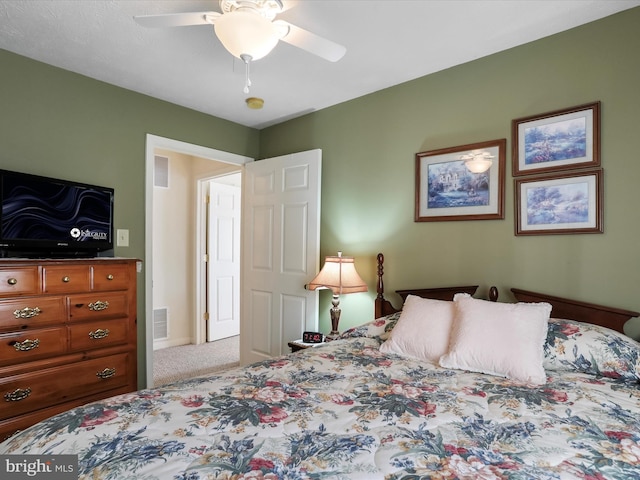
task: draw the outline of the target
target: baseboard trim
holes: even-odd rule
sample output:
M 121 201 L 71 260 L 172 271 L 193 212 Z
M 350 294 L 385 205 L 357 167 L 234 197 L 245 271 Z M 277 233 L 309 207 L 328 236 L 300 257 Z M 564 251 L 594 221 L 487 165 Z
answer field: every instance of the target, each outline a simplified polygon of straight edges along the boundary
M 191 344 L 191 338 L 187 337 L 177 339 L 157 340 L 153 342 L 153 351 L 161 349 L 166 348 Z

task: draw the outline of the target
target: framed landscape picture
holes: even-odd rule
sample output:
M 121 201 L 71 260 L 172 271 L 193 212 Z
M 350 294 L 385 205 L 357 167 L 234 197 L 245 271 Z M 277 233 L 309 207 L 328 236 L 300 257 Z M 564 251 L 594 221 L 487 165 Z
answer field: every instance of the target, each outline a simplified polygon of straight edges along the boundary
M 569 169 L 595 167 L 600 166 L 600 102 L 593 103 L 524 118 L 512 120 L 512 170 L 513 176 L 536 174 Z
M 415 160 L 415 222 L 501 219 L 504 218 L 504 198 L 506 139 L 501 139 L 484 142 L 417 153 Z M 476 156 L 486 160 L 490 166 L 487 170 L 479 173 L 472 172 L 467 165 L 468 161 Z
M 515 179 L 516 210 L 516 235 L 564 234 L 579 233 L 603 233 L 603 169 L 587 171 L 569 172 L 532 178 L 527 177 Z

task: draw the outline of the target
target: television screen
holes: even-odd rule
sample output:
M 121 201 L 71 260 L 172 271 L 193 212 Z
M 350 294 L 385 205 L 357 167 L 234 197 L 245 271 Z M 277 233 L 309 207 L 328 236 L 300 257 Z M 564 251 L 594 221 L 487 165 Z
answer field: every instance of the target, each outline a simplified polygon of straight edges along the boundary
M 15 172 L 0 171 L 0 248 L 12 250 L 43 250 L 49 253 L 63 252 L 96 252 L 113 248 L 113 189 Z

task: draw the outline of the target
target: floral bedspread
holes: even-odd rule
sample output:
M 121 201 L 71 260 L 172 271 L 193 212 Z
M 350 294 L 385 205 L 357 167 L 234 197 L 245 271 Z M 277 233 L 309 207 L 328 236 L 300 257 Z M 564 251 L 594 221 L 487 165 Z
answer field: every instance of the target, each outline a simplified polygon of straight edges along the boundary
M 640 391 L 638 383 L 569 371 L 549 372 L 548 382 L 539 388 L 516 384 L 499 377 L 447 369 L 379 352 L 381 337 L 350 333 L 341 339 L 288 356 L 166 386 L 111 398 L 57 415 L 0 444 L 0 453 L 78 454 L 81 479 L 169 479 L 176 480 L 227 479 L 587 479 L 591 480 L 640 478 Z

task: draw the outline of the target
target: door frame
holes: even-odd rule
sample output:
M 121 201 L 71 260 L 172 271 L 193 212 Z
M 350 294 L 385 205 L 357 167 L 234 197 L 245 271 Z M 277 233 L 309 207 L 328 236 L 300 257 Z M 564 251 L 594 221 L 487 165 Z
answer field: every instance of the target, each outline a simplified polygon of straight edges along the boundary
M 152 283 L 153 275 L 152 255 L 153 249 L 153 199 L 154 177 L 154 158 L 157 148 L 225 163 L 241 166 L 254 161 L 253 158 L 172 139 L 151 134 L 147 134 L 145 148 L 145 250 L 144 267 L 145 279 L 144 283 L 145 309 L 145 350 L 146 372 L 146 384 L 147 388 L 153 387 L 153 287 Z M 196 257 L 197 271 L 202 270 L 200 263 Z M 202 287 L 197 285 L 196 290 Z M 201 291 L 195 293 L 202 295 Z

